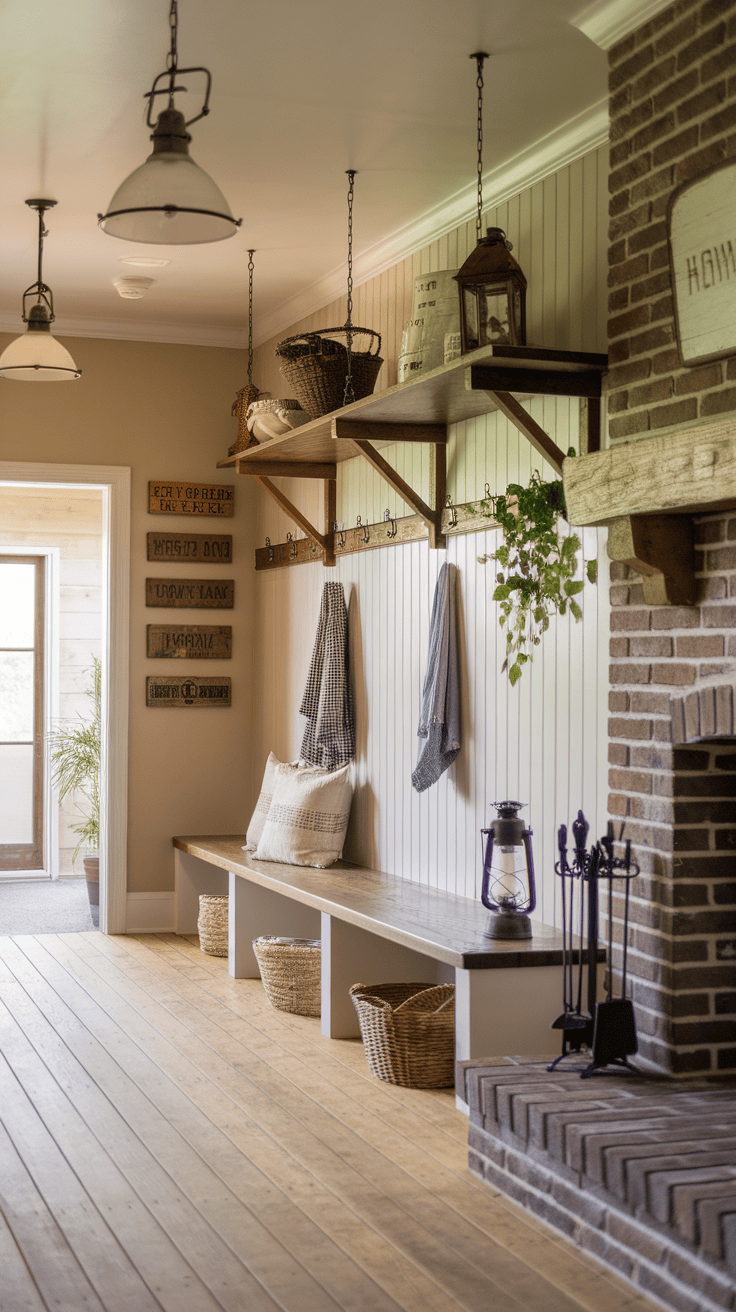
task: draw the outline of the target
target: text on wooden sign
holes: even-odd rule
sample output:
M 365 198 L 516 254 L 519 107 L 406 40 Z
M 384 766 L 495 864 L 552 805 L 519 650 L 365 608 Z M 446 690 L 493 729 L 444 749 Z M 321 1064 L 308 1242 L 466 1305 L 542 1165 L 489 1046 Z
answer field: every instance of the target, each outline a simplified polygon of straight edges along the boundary
M 677 338 L 682 364 L 690 365 L 736 352 L 736 162 L 727 161 L 677 188 L 670 201 L 668 212 L 668 231 Z
M 149 513 L 231 517 L 234 513 L 234 486 L 230 485 L 193 483 L 166 481 L 150 481 L 149 486 Z
M 146 578 L 146 607 L 156 607 L 228 609 L 234 606 L 234 581 L 230 579 L 184 579 Z
M 146 680 L 146 705 L 150 707 L 210 707 L 231 705 L 231 678 L 226 678 L 191 676 L 174 676 L 166 678 L 155 676 L 148 676 Z
M 185 561 L 190 563 L 209 562 L 231 563 L 232 557 L 232 536 L 226 535 L 172 533 L 154 531 L 147 533 L 147 560 Z
M 164 625 L 147 625 L 147 653 L 148 658 L 193 659 L 229 659 L 232 655 L 232 626 Z

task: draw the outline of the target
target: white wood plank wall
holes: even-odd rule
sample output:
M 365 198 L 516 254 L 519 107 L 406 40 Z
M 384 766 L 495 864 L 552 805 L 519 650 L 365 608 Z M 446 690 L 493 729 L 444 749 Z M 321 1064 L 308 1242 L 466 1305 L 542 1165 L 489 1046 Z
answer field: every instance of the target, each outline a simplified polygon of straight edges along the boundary
M 502 636 L 492 595 L 495 571 L 476 559 L 498 544 L 493 531 L 448 540 L 447 552 L 431 552 L 424 542 L 349 556 L 328 572 L 318 563 L 258 575 L 255 623 L 258 631 L 253 749 L 254 778 L 259 779 L 269 749 L 284 759 L 297 757 L 304 723 L 298 712 L 316 628 L 322 586 L 327 579 L 341 579 L 349 602 L 357 716 L 356 793 L 346 855 L 357 862 L 472 897 L 478 892 L 481 866 L 479 829 L 492 819 L 491 801 L 511 797 L 528 802 L 541 887 L 539 918 L 555 920 L 555 827 L 583 808 L 597 833 L 606 819 L 608 632 L 607 562 L 604 534 L 586 530 L 585 555 L 599 557 L 603 587 L 585 586 L 583 623 L 561 621 L 551 629 L 516 689 L 501 675 Z M 504 227 L 528 279 L 528 341 L 548 347 L 605 351 L 607 148 L 599 149 L 486 215 L 486 221 Z M 417 757 L 416 728 L 426 662 L 429 619 L 436 576 L 445 558 L 457 566 L 462 673 L 463 747 L 455 766 L 428 793 L 416 795 L 409 779 Z M 357 289 L 354 322 L 382 332 L 384 365 L 376 389 L 395 383 L 402 327 L 410 315 L 414 277 L 461 264 L 475 241 L 474 224 L 467 224 Z M 487 482 L 494 493 L 545 464 L 513 426 L 495 414 L 452 427 L 448 448 L 448 490 L 455 503 L 481 498 Z M 338 466 L 338 523 L 381 521 L 386 507 L 397 516 L 411 511 L 362 459 Z M 347 313 L 343 298 L 256 348 L 253 380 L 276 396 L 285 392 L 273 353 L 277 341 L 295 332 L 340 324 Z M 578 402 L 535 397 L 527 407 L 564 450 L 578 441 Z M 387 448 L 384 454 L 425 498 L 429 492 L 429 448 Z M 259 500 L 256 541 L 282 541 L 297 528 L 265 495 Z M 283 481 L 285 491 L 320 524 L 321 483 Z

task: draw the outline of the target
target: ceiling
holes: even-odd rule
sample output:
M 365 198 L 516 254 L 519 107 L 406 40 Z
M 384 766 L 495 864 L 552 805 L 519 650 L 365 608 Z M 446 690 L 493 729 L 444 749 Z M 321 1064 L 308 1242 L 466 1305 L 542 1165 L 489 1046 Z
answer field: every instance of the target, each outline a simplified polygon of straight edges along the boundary
M 357 279 L 372 272 L 388 250 L 394 260 L 420 244 L 424 229 L 450 214 L 449 227 L 473 211 L 475 166 L 475 69 L 467 56 L 480 47 L 493 55 L 486 65 L 484 169 L 497 181 L 511 162 L 566 125 L 584 123 L 606 95 L 606 52 L 574 24 L 581 0 L 245 0 L 179 0 L 179 65 L 205 64 L 214 75 L 210 116 L 192 127 L 191 155 L 218 183 L 243 227 L 228 241 L 193 247 L 136 246 L 105 235 L 95 224 L 119 184 L 150 152 L 143 94 L 166 64 L 169 0 L 0 0 L 0 159 L 0 328 L 20 328 L 20 294 L 35 279 L 36 217 L 23 203 L 27 197 L 53 197 L 59 204 L 48 216 L 43 275 L 54 291 L 58 333 L 241 345 L 247 341 L 247 250 L 255 247 L 254 309 L 257 341 L 342 291 L 346 267 L 346 168 L 356 168 L 354 233 Z M 121 300 L 112 280 L 138 274 L 153 276 L 155 283 L 141 300 Z M 136 269 L 119 262 L 143 254 L 171 260 L 164 268 Z M 176 100 L 188 118 L 198 111 L 193 94 Z

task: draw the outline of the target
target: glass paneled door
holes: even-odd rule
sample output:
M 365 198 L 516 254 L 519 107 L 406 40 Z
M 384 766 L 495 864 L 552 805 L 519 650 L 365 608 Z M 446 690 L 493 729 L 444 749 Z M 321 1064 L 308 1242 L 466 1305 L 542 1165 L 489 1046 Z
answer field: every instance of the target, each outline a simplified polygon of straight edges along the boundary
M 44 696 L 44 557 L 0 554 L 0 871 L 41 870 L 44 862 L 43 826 Z

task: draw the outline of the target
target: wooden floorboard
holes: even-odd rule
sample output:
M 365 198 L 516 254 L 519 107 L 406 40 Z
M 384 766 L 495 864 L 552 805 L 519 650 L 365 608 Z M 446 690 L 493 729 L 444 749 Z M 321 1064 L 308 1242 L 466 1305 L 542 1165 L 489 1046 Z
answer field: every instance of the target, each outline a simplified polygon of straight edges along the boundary
M 82 934 L 0 939 L 0 1272 L 2 1312 L 214 1312 L 532 1312 L 650 1312 L 648 1300 L 467 1172 L 467 1120 L 455 1109 L 453 1091 L 407 1091 L 374 1079 L 359 1042 L 323 1039 L 318 1021 L 272 1010 L 258 981 L 229 979 L 226 960 L 202 954 L 196 941 L 171 935 L 118 937 Z

